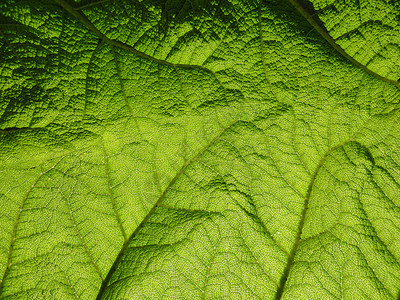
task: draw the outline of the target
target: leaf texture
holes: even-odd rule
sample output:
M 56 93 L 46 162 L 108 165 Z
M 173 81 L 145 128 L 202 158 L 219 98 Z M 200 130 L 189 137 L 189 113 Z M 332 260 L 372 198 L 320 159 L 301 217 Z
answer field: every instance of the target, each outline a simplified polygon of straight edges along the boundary
M 398 33 L 396 23 L 400 14 L 394 1 L 371 1 L 366 4 L 342 1 L 190 1 L 178 0 L 110 1 L 6 1 L 0 3 L 0 286 L 0 299 L 398 299 L 400 283 L 400 135 Z

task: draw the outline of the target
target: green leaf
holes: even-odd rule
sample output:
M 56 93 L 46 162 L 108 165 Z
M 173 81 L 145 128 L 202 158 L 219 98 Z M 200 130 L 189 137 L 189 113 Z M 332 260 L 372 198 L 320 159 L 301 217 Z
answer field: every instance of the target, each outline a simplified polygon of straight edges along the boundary
M 357 62 L 364 66 L 367 69 L 389 80 L 396 81 L 400 79 L 400 31 L 399 27 L 400 23 L 399 13 L 400 9 L 400 2 L 396 1 L 386 1 L 376 0 L 360 3 L 357 1 L 329 1 L 311 0 L 312 5 L 313 19 L 322 26 L 324 31 L 329 34 L 330 38 L 336 43 L 349 55 Z
M 400 291 L 400 135 L 399 87 L 400 67 L 398 19 L 400 15 L 396 1 L 370 1 L 365 3 L 344 1 L 243 1 L 160 0 L 128 1 L 7 0 L 0 2 L 0 211 L 0 299 L 357 299 L 397 299 Z

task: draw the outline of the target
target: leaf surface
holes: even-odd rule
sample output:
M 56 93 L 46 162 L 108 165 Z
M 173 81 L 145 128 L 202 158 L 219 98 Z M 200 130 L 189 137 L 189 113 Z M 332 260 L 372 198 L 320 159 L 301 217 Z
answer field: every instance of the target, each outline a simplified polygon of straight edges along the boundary
M 399 61 L 394 54 L 399 36 L 395 25 L 398 15 L 389 2 L 376 2 L 358 7 L 363 20 L 357 26 L 353 11 L 346 8 L 344 1 L 306 3 L 302 1 L 94 1 L 7 1 L 0 2 L 0 71 L 0 299 L 394 299 L 399 296 L 400 276 L 400 162 Z M 393 22 L 390 33 L 378 26 Z

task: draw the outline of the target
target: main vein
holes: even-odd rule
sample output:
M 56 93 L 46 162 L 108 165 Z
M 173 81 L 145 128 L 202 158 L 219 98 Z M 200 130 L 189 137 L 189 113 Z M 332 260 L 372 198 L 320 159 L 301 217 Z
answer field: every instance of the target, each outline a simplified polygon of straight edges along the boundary
M 136 228 L 129 238 L 123 245 L 121 250 L 113 264 L 110 269 L 104 281 L 103 282 L 96 299 L 99 300 L 101 299 L 108 285 L 113 274 L 117 268 L 124 254 L 130 243 L 144 225 L 155 211 L 162 201 L 167 193 L 187 167 L 193 162 L 197 160 L 215 141 L 219 139 L 224 132 L 239 121 L 235 121 L 225 128 L 204 147 L 191 159 L 186 162 L 180 169 L 175 176 L 170 182 L 151 209 L 149 211 L 140 224 Z
M 12 256 L 16 239 L 17 239 L 17 234 L 19 221 L 28 197 L 32 190 L 36 185 L 42 177 L 55 167 L 64 157 L 63 155 L 61 159 L 56 162 L 52 167 L 45 171 L 40 173 L 39 175 L 32 184 L 27 191 L 24 196 L 21 202 L 16 215 L 11 235 L 11 239 L 9 248 L 8 253 L 6 269 L 5 270 L 2 278 L 0 282 L 0 298 L 1 298 L 3 290 L 4 284 L 8 276 L 10 269 L 12 265 Z
M 276 300 L 281 299 L 291 268 L 293 265 L 294 259 L 298 248 L 301 242 L 301 237 L 304 225 L 305 219 L 306 214 L 308 210 L 309 202 L 313 187 L 317 176 L 320 170 L 328 156 L 334 151 L 343 146 L 347 141 L 346 142 L 338 145 L 328 150 L 325 154 L 320 161 L 313 174 L 310 181 L 305 198 L 304 202 L 304 206 L 302 211 L 295 241 L 294 245 L 291 251 L 283 274 L 281 278 L 280 283 L 275 298 Z

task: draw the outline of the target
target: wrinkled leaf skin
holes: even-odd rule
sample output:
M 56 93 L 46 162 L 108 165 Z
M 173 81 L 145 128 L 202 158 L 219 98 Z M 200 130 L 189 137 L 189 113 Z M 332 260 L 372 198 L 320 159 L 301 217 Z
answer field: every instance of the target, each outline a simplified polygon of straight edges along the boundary
M 0 5 L 0 299 L 339 299 L 400 299 L 400 84 L 400 5 L 397 1 L 289 0 L 225 0 L 219 1 L 151 0 L 125 1 L 55 0 L 4 0 Z

